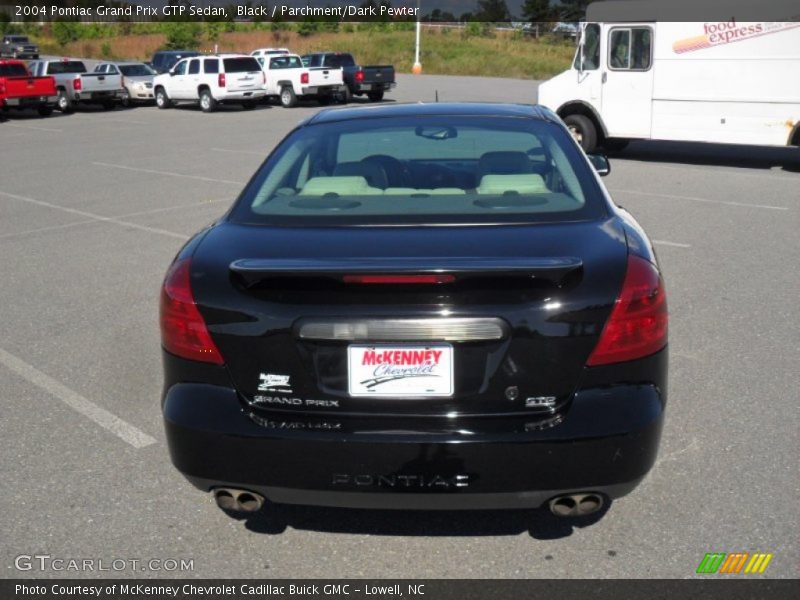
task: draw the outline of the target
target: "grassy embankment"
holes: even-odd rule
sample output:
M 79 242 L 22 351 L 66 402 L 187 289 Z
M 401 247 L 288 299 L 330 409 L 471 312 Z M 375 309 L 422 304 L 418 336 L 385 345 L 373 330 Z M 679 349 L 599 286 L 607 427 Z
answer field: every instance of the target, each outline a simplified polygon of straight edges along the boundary
M 466 35 L 462 29 L 429 29 L 423 29 L 421 60 L 425 74 L 464 75 L 537 79 L 547 78 L 567 68 L 574 53 L 574 45 L 570 42 L 548 39 L 537 40 L 498 30 L 490 37 Z M 215 42 L 203 38 L 198 49 L 212 52 L 216 43 L 220 51 L 249 52 L 258 47 L 285 46 L 298 53 L 322 50 L 352 52 L 362 64 L 394 64 L 399 72 L 410 73 L 413 63 L 415 35 L 413 31 L 384 31 L 362 30 L 356 28 L 354 32 L 320 32 L 301 37 L 296 31 L 241 31 L 220 33 Z M 75 41 L 61 48 L 51 39 L 41 39 L 43 51 L 89 58 L 109 58 L 149 60 L 155 50 L 164 46 L 167 36 L 160 34 L 143 34 Z

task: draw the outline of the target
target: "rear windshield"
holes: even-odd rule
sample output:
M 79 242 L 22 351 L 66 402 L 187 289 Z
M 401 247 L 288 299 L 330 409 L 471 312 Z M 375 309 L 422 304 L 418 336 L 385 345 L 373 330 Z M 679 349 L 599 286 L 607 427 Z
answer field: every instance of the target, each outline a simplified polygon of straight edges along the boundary
M 325 57 L 324 66 L 327 66 L 335 68 L 352 66 L 355 64 L 354 60 L 352 56 L 348 54 L 337 54 L 335 55 L 326 55 Z
M 297 129 L 274 151 L 244 191 L 230 216 L 233 221 L 278 224 L 394 224 L 558 221 L 600 218 L 605 215 L 605 202 L 590 165 L 565 130 L 552 123 L 527 118 L 422 116 L 413 118 L 374 118 L 313 125 Z
M 48 74 L 78 74 L 88 72 L 83 62 L 79 61 L 62 61 L 60 62 L 51 62 L 48 66 Z
M 269 68 L 274 70 L 283 69 L 302 68 L 303 66 L 299 57 L 295 56 L 279 56 L 270 58 Z
M 258 71 L 262 70 L 259 64 L 253 57 L 242 57 L 240 58 L 225 58 L 223 61 L 226 73 L 236 73 Z
M 129 77 L 142 76 L 147 76 L 154 75 L 155 71 L 148 66 L 144 64 L 137 64 L 135 65 L 122 65 L 119 67 L 122 74 Z
M 0 76 L 27 76 L 28 72 L 25 66 L 21 64 L 15 64 L 0 64 Z

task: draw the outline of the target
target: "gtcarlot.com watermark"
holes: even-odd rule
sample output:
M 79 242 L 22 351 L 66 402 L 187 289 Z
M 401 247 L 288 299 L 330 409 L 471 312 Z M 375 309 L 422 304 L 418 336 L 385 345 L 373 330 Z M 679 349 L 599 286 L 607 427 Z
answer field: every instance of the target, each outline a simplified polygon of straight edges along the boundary
M 15 557 L 14 562 L 15 569 L 19 571 L 58 572 L 189 572 L 194 570 L 194 559 L 176 558 L 86 558 L 60 557 L 47 554 L 22 554 Z

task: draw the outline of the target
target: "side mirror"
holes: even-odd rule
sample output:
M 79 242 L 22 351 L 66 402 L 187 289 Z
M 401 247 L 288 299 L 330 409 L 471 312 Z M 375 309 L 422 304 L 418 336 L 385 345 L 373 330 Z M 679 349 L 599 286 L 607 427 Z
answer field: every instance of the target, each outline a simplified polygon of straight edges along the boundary
M 602 154 L 589 154 L 587 156 L 592 165 L 598 174 L 602 177 L 606 176 L 611 172 L 611 168 L 610 163 L 606 155 Z

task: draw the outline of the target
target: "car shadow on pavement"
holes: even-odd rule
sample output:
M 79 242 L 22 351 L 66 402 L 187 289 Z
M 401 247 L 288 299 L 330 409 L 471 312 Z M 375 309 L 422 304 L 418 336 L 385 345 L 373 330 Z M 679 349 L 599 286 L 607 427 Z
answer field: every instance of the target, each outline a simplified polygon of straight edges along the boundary
M 611 506 L 611 502 L 606 502 L 601 511 L 584 517 L 566 518 L 555 517 L 545 508 L 526 510 L 435 511 L 373 510 L 269 504 L 253 515 L 226 512 L 230 517 L 243 521 L 247 530 L 268 535 L 281 534 L 288 528 L 318 532 L 392 536 L 424 537 L 492 536 L 528 534 L 537 540 L 550 540 L 568 537 L 576 530 L 593 525 L 603 518 Z
M 660 141 L 632 141 L 623 151 L 609 152 L 609 156 L 635 161 L 733 167 L 768 170 L 775 168 L 791 172 L 800 172 L 800 147 L 773 147 L 742 145 Z

